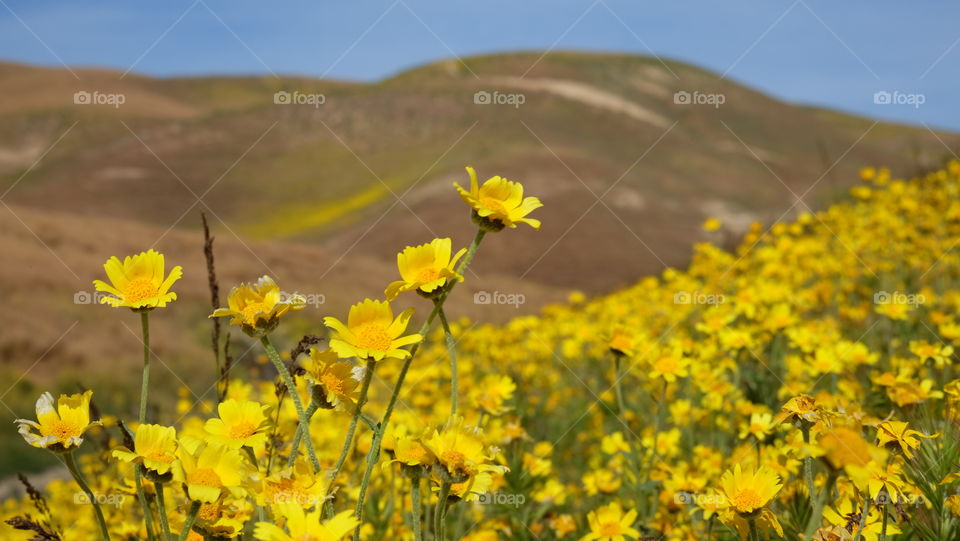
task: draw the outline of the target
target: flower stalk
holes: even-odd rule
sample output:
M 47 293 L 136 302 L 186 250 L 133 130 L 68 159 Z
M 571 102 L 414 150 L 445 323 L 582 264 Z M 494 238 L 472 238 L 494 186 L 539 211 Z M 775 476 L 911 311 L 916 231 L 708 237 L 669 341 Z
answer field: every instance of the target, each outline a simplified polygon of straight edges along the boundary
M 75 460 L 74 454 L 72 451 L 64 454 L 66 466 L 81 489 L 86 495 L 93 508 L 96 519 L 103 539 L 109 541 L 110 537 L 103 513 L 96 496 L 91 490 Z
M 358 521 L 362 523 L 363 505 L 373 471 L 380 458 L 380 447 L 388 426 L 393 411 L 399 398 L 399 394 L 410 366 L 422 342 L 411 345 L 410 354 L 404 361 L 399 372 L 391 395 L 377 431 L 375 432 L 363 477 L 361 481 L 355 515 Z M 472 242 L 457 268 L 457 273 L 462 275 L 470 263 L 486 234 L 485 229 L 479 228 Z M 425 336 L 433 322 L 456 283 L 452 281 L 445 292 L 435 304 L 435 307 L 422 326 L 419 332 L 420 336 Z M 358 541 L 360 536 L 360 526 L 354 529 L 354 540 Z
M 260 340 L 270 359 L 279 373 L 284 382 L 293 401 L 298 415 L 300 424 L 303 428 L 305 445 L 314 473 L 320 472 L 320 465 L 313 444 L 310 434 L 309 421 L 294 380 L 271 342 L 267 334 L 264 334 Z

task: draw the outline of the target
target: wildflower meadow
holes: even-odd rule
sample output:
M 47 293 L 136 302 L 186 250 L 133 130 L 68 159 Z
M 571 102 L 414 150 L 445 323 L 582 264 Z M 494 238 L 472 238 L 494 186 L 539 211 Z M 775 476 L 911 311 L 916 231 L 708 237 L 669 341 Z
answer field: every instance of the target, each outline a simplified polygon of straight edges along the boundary
M 960 338 L 960 161 L 915 178 L 896 178 L 888 169 L 863 168 L 859 184 L 825 210 L 766 226 L 755 223 L 732 251 L 717 242 L 697 244 L 688 269 L 668 269 L 613 294 L 593 299 L 579 293 L 535 316 L 520 316 L 503 325 L 477 325 L 445 309 L 445 302 L 469 276 L 470 262 L 484 257 L 484 238 L 539 227 L 540 200 L 518 183 L 496 175 L 483 182 L 467 166 L 468 187 L 455 186 L 477 234 L 467 247 L 443 238 L 398 250 L 396 278 L 297 342 L 278 332 L 304 308 L 305 298 L 286 294 L 271 276 L 250 276 L 250 283 L 230 284 L 226 302 L 195 324 L 216 329 L 210 358 L 194 362 L 221 367 L 216 396 L 197 409 L 183 403 L 154 409 L 151 388 L 161 376 L 151 365 L 150 322 L 178 310 L 177 283 L 185 275 L 215 274 L 211 249 L 207 268 L 184 268 L 155 250 L 110 256 L 101 269 L 86 269 L 104 298 L 96 310 L 122 310 L 142 332 L 142 385 L 128 391 L 140 401 L 137 415 L 97 407 L 97 381 L 78 394 L 37 396 L 35 416 L 10 425 L 36 453 L 53 453 L 71 476 L 2 503 L 2 539 L 148 541 L 250 539 L 266 541 L 405 540 L 695 540 L 938 541 L 960 539 L 960 375 L 953 367 Z M 227 370 L 226 331 L 239 333 L 270 360 L 264 378 L 236 378 Z M 408 305 L 417 294 L 432 301 L 433 311 L 418 314 Z

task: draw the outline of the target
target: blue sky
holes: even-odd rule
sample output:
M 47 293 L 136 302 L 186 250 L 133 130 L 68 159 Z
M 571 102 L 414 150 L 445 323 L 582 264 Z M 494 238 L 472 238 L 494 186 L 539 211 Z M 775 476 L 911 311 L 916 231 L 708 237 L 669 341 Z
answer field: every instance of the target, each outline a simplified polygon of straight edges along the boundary
M 0 0 L 0 59 L 48 65 L 103 66 L 161 76 L 211 74 L 299 74 L 371 81 L 416 65 L 446 57 L 515 50 L 577 49 L 654 54 L 699 65 L 791 102 L 826 106 L 872 117 L 960 130 L 957 90 L 960 73 L 960 3 L 847 0 L 732 0 L 647 2 L 636 0 L 487 0 L 483 2 L 459 0 L 297 0 L 274 2 L 259 0 L 188 0 L 138 1 Z M 873 94 L 880 90 L 923 95 L 923 105 L 874 104 Z

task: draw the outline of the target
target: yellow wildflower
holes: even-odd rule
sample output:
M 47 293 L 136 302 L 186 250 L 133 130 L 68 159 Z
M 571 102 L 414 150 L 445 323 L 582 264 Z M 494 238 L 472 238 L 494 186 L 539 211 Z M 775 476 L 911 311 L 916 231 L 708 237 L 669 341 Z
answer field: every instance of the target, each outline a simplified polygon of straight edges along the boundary
M 51 393 L 43 393 L 36 403 L 37 422 L 20 418 L 15 421 L 19 426 L 19 433 L 32 446 L 58 452 L 67 451 L 82 444 L 84 434 L 90 427 L 101 425 L 100 421 L 90 421 L 90 403 L 93 392 L 89 390 L 81 394 L 61 395 L 55 403 Z
M 278 324 L 279 318 L 289 311 L 296 311 L 305 307 L 305 299 L 299 295 L 284 296 L 279 287 L 271 277 L 264 275 L 254 284 L 243 283 L 231 289 L 228 298 L 228 308 L 217 308 L 209 317 L 231 317 L 230 324 L 241 326 L 247 334 L 253 335 L 271 331 Z
M 245 446 L 253 448 L 263 445 L 266 441 L 267 436 L 266 431 L 270 424 L 270 420 L 267 414 L 268 407 L 254 401 L 240 401 L 231 398 L 222 402 L 218 405 L 219 418 L 207 419 L 204 429 L 210 435 L 209 440 L 234 449 L 239 449 Z
M 111 285 L 99 279 L 94 281 L 95 290 L 111 294 L 102 298 L 100 302 L 115 307 L 128 307 L 135 310 L 147 310 L 164 306 L 177 298 L 176 293 L 168 291 L 182 275 L 182 268 L 176 265 L 165 278 L 165 267 L 163 255 L 151 249 L 136 255 L 125 257 L 122 263 L 116 256 L 111 257 L 103 266 Z
M 176 429 L 172 427 L 153 424 L 142 424 L 137 426 L 134 439 L 134 449 L 130 450 L 125 447 L 120 447 L 112 451 L 112 456 L 123 462 L 129 463 L 142 464 L 147 471 L 161 476 L 169 473 L 176 456 L 178 445 L 176 438 Z
M 543 206 L 539 199 L 535 197 L 523 198 L 523 185 L 517 182 L 513 182 L 499 176 L 495 176 L 485 181 L 481 187 L 478 183 L 477 174 L 473 168 L 468 166 L 466 169 L 470 177 L 470 190 L 468 191 L 455 184 L 457 190 L 461 197 L 473 210 L 475 220 L 483 228 L 490 231 L 498 231 L 506 227 L 515 228 L 517 223 L 525 223 L 536 229 L 540 228 L 540 220 L 525 217 L 532 211 Z
M 330 340 L 330 348 L 343 358 L 354 357 L 379 361 L 385 358 L 404 359 L 411 354 L 402 347 L 419 342 L 423 338 L 418 334 L 402 336 L 408 325 L 413 309 L 407 309 L 394 318 L 389 302 L 367 299 L 350 307 L 348 318 L 346 325 L 334 317 L 323 318 L 325 325 L 335 331 L 335 335 Z
M 466 252 L 465 248 L 460 250 L 451 259 L 451 239 L 447 238 L 433 240 L 429 243 L 413 247 L 407 247 L 397 255 L 397 262 L 400 274 L 402 279 L 391 283 L 384 292 L 388 301 L 394 300 L 401 292 L 415 290 L 427 296 L 441 292 L 443 287 L 451 280 L 463 281 L 463 277 L 454 270 L 457 262 Z

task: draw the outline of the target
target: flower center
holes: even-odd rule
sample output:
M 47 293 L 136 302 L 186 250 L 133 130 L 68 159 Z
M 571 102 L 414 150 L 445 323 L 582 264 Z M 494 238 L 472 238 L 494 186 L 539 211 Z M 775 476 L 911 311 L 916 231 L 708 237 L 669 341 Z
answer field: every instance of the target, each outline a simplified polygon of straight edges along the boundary
M 447 450 L 442 455 L 442 462 L 446 465 L 448 470 L 455 471 L 460 471 L 465 470 L 466 457 L 458 451 L 454 450 Z
M 78 425 L 61 420 L 55 421 L 45 428 L 44 435 L 52 435 L 56 437 L 61 441 L 65 441 L 72 437 L 79 437 L 82 433 L 82 428 Z
M 196 517 L 207 521 L 214 521 L 220 517 L 221 507 L 219 503 L 203 503 L 200 508 Z
M 356 332 L 357 340 L 357 344 L 360 348 L 375 351 L 389 351 L 391 344 L 391 338 L 387 331 L 382 325 L 375 323 L 367 323 L 360 326 Z
M 416 281 L 420 283 L 428 283 L 438 279 L 440 274 L 440 270 L 435 268 L 427 268 L 419 271 L 416 276 Z
M 481 205 L 495 212 L 496 213 L 506 215 L 508 213 L 502 201 L 494 198 L 488 197 L 481 197 L 479 201 Z
M 257 315 L 264 312 L 269 312 L 269 309 L 264 302 L 254 302 L 246 305 L 242 311 L 244 321 L 251 326 L 255 326 L 257 323 Z
M 124 301 L 131 303 L 139 302 L 151 298 L 158 296 L 158 289 L 151 281 L 144 279 L 136 279 L 129 282 L 123 291 Z
M 154 451 L 148 453 L 144 455 L 144 458 L 151 460 L 162 462 L 166 464 L 172 463 L 175 459 L 174 455 L 170 454 L 160 451 Z
M 219 488 L 222 486 L 222 482 L 218 474 L 213 470 L 209 468 L 202 468 L 189 473 L 187 476 L 187 484 Z
M 613 537 L 621 535 L 621 525 L 617 522 L 605 522 L 600 527 L 600 533 L 599 531 L 601 537 Z
M 241 440 L 249 437 L 256 432 L 257 427 L 248 422 L 242 422 L 230 427 L 229 431 L 229 435 L 231 439 Z
M 343 381 L 335 374 L 327 372 L 321 376 L 321 382 L 327 390 L 335 395 L 340 396 L 344 395 L 344 388 Z
M 763 502 L 759 494 L 754 489 L 744 489 L 737 493 L 733 500 L 734 507 L 740 512 L 748 513 L 763 506 Z

